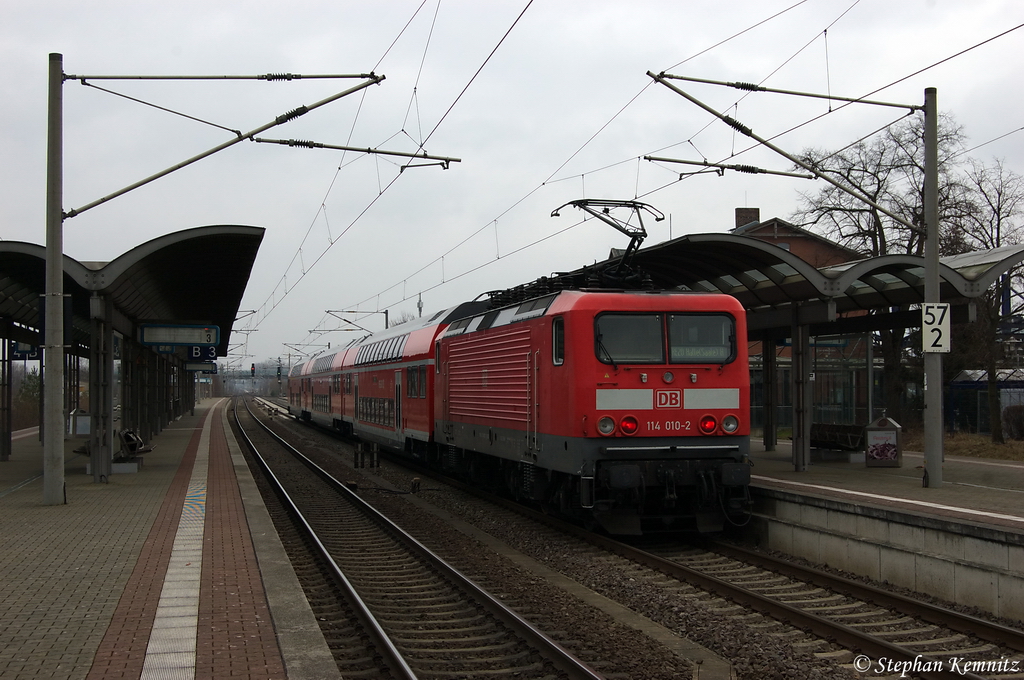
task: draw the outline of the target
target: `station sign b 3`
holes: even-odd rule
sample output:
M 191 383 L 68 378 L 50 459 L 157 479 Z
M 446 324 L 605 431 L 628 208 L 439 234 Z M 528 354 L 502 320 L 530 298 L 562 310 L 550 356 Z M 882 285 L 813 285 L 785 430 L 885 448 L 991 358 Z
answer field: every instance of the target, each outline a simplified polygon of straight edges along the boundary
M 187 347 L 187 357 L 189 361 L 200 361 L 204 362 L 209 361 L 216 361 L 217 357 L 217 346 L 202 346 L 192 345 Z

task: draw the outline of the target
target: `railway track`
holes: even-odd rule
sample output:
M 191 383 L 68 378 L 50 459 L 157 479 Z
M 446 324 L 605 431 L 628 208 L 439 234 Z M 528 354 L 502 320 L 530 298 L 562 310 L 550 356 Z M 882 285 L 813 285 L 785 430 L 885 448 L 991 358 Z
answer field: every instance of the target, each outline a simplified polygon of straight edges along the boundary
M 642 588 L 661 593 L 653 598 L 680 610 L 705 608 L 720 618 L 715 628 L 746 625 L 790 644 L 795 651 L 831 661 L 854 677 L 1001 678 L 1024 677 L 1017 669 L 1024 669 L 1024 640 L 1020 631 L 925 603 L 857 582 L 724 544 L 715 544 L 707 551 L 677 544 L 656 546 L 646 550 L 604 538 L 508 502 L 489 497 L 476 508 L 459 510 L 467 517 L 491 517 L 478 525 L 518 548 L 509 528 L 524 522 L 503 516 L 506 512 L 529 516 L 552 529 L 530 528 L 531 542 L 542 542 L 548 547 L 531 555 L 545 560 L 545 554 L 573 555 L 572 564 L 548 559 L 548 564 L 593 589 L 656 620 L 664 611 L 644 611 L 644 602 L 630 602 L 631 592 Z M 736 646 L 716 649 L 719 653 L 752 670 L 746 677 L 773 677 L 759 673 L 757 659 L 744 660 L 737 656 L 746 652 L 755 657 L 763 652 Z M 593 574 L 607 570 L 615 574 L 603 582 Z M 764 653 L 777 659 L 778 648 Z M 403 476 L 426 475 L 423 470 Z M 397 478 L 394 483 L 399 486 L 407 483 Z M 476 495 L 477 489 L 462 487 Z
M 287 502 L 335 581 L 346 602 L 337 608 L 340 627 L 351 626 L 346 619 L 353 617 L 360 622 L 345 635 L 327 636 L 344 641 L 346 648 L 335 653 L 347 677 L 376 676 L 386 670 L 387 676 L 398 678 L 457 677 L 582 678 L 596 679 L 603 677 L 487 593 L 363 501 L 348 488 L 260 424 L 258 418 L 235 411 L 236 424 L 251 450 Z
M 898 677 L 904 674 L 925 679 L 940 678 L 1024 678 L 1024 631 L 931 604 L 881 588 L 734 545 L 715 541 L 708 550 L 681 545 L 677 542 L 646 549 L 586 531 L 543 514 L 523 509 L 499 499 L 500 503 L 605 550 L 691 586 L 695 586 L 741 606 L 740 616 L 750 609 L 840 646 L 847 651 L 823 651 L 853 670 L 873 677 L 891 671 Z
M 702 588 L 768 616 L 837 643 L 849 650 L 848 665 L 860 672 L 871 671 L 924 678 L 1024 678 L 1024 632 L 908 598 L 879 588 L 734 546 L 716 542 L 710 550 L 663 547 L 653 551 L 618 545 L 609 548 L 643 565 Z

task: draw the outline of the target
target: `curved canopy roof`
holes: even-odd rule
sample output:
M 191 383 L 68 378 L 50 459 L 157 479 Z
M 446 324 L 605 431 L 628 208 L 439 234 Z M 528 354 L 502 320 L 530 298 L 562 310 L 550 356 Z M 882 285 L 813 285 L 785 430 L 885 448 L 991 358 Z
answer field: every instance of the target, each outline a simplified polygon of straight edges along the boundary
M 162 236 L 135 247 L 109 263 L 84 263 L 64 255 L 64 291 L 72 300 L 73 341 L 88 346 L 90 309 L 89 300 L 94 293 L 111 296 L 115 310 L 114 329 L 133 338 L 140 322 L 163 322 L 181 324 L 212 324 L 220 327 L 221 337 L 217 355 L 226 356 L 230 332 L 265 230 L 261 227 L 226 225 L 193 228 Z M 20 242 L 0 241 L 0 316 L 34 329 L 39 327 L 38 299 L 45 289 L 45 246 Z M 10 337 L 36 343 L 35 333 L 14 327 Z
M 726 293 L 737 298 L 748 311 L 751 330 L 783 329 L 793 325 L 794 305 L 800 303 L 799 317 L 802 323 L 822 323 L 835 321 L 837 313 L 923 303 L 924 258 L 907 255 L 892 255 L 865 259 L 817 269 L 789 251 L 767 242 L 746 236 L 708 233 L 689 235 L 639 250 L 632 263 L 651 276 L 656 288 L 680 288 L 698 291 Z M 943 302 L 964 303 L 980 296 L 1005 272 L 1024 261 L 1024 244 L 942 258 L 939 266 L 941 297 Z M 618 260 L 612 259 L 595 266 L 601 268 L 613 267 Z

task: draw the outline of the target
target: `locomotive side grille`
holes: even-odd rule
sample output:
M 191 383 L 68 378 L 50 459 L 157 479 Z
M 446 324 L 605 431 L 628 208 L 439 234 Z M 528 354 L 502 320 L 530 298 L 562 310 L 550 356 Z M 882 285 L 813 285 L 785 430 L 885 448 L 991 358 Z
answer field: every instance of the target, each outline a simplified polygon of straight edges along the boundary
M 480 418 L 508 423 L 528 423 L 530 415 L 530 368 L 531 334 L 529 327 L 511 328 L 486 338 L 476 334 L 455 340 L 451 344 L 449 358 L 449 404 L 452 417 Z

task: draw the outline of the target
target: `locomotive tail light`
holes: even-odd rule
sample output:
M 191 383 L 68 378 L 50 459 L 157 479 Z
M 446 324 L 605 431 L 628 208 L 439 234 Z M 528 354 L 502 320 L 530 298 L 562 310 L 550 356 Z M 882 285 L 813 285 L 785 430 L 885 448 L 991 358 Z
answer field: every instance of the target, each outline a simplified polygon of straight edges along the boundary
M 703 415 L 699 421 L 699 428 L 702 433 L 706 434 L 710 434 L 714 433 L 718 425 L 717 419 L 712 415 Z
M 639 421 L 633 416 L 624 416 L 620 421 L 619 426 L 624 435 L 634 435 L 639 429 Z
M 723 418 L 722 425 L 722 430 L 728 434 L 731 434 L 737 431 L 739 427 L 739 421 L 737 417 L 733 415 L 728 415 Z
M 603 416 L 598 420 L 597 427 L 600 434 L 607 436 L 612 434 L 615 429 L 615 422 L 610 416 Z

